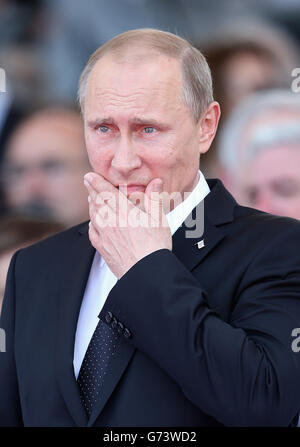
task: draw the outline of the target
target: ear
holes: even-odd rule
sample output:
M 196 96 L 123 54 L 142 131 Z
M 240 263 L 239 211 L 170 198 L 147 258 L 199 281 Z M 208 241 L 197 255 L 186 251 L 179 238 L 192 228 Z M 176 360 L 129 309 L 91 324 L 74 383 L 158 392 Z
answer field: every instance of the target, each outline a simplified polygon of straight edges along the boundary
M 200 155 L 208 151 L 215 136 L 219 121 L 221 113 L 219 103 L 215 101 L 209 104 L 209 105 L 205 111 L 202 115 L 199 121 L 199 149 Z

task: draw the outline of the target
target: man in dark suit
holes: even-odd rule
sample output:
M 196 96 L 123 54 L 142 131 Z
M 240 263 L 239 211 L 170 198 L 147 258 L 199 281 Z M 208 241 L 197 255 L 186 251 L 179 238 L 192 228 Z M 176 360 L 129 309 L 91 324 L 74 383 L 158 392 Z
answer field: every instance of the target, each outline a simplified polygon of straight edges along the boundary
M 293 335 L 300 324 L 300 259 L 299 255 L 300 225 L 296 220 L 277 217 L 238 205 L 219 180 L 206 181 L 198 169 L 199 157 L 208 150 L 215 134 L 220 113 L 218 104 L 213 101 L 210 73 L 204 57 L 186 41 L 171 34 L 153 30 L 136 30 L 116 37 L 94 53 L 81 77 L 79 96 L 84 116 L 87 151 L 94 172 L 84 177 L 89 195 L 90 221 L 18 252 L 13 258 L 9 272 L 0 325 L 6 332 L 6 352 L 1 354 L 0 377 L 0 424 L 34 426 L 144 426 L 293 425 L 300 408 L 300 358 Z

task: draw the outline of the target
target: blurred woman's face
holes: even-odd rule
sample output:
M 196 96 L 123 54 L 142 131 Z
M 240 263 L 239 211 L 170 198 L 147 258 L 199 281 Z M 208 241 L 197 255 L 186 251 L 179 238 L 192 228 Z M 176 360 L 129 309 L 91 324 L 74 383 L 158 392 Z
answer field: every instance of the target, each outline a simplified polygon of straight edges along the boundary
M 229 113 L 247 96 L 256 91 L 262 90 L 277 84 L 278 70 L 270 60 L 260 55 L 242 50 L 227 59 L 224 64 L 222 70 L 224 102 L 223 107 L 225 113 Z

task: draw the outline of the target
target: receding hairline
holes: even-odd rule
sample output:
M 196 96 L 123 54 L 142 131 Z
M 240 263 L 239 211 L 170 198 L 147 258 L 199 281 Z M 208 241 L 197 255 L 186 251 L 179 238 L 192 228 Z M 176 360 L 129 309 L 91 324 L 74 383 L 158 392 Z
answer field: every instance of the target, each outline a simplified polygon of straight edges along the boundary
M 205 58 L 199 50 L 192 46 L 190 42 L 174 34 L 159 30 L 145 28 L 143 29 L 133 30 L 117 35 L 97 49 L 91 56 L 80 77 L 78 93 L 78 98 L 82 111 L 84 108 L 84 100 L 88 82 L 90 75 L 97 63 L 105 56 L 110 56 L 120 63 L 135 61 L 140 61 L 152 57 L 162 55 L 167 56 L 178 61 L 182 76 L 182 84 L 183 89 L 187 87 L 191 90 L 199 90 L 199 86 L 195 86 L 195 70 L 192 66 L 197 60 L 198 66 L 200 63 L 203 77 L 203 83 L 206 86 L 203 100 L 206 106 L 213 101 L 212 84 L 210 70 Z M 150 53 L 143 54 L 143 50 L 150 50 Z M 194 79 L 186 79 L 192 77 Z
M 192 49 L 193 47 L 188 41 L 174 34 L 168 32 L 147 28 L 144 29 L 132 30 L 125 32 L 114 37 L 105 43 L 94 52 L 90 58 L 89 62 L 97 61 L 101 57 L 107 54 L 114 54 L 122 57 L 122 51 L 134 49 L 150 48 L 157 51 L 158 53 L 168 55 L 179 60 L 184 50 L 189 48 Z
M 178 62 L 180 70 L 182 71 L 182 61 L 184 54 L 187 49 L 192 47 L 189 43 L 180 37 L 167 32 L 149 29 L 142 29 L 129 31 L 116 36 L 99 47 L 91 56 L 80 78 L 80 82 L 85 79 L 85 83 L 84 88 L 86 93 L 87 84 L 90 76 L 94 69 L 102 59 L 107 58 L 117 64 L 128 64 L 139 63 L 152 60 L 160 56 L 164 56 L 169 57 Z M 143 53 L 143 50 L 151 50 L 147 53 Z M 137 42 L 137 37 L 140 40 Z
M 150 51 L 146 53 L 142 51 L 148 49 L 148 46 L 138 45 L 134 45 L 123 50 L 119 48 L 99 55 L 99 56 L 95 61 L 89 73 L 90 74 L 97 65 L 103 60 L 107 60 L 116 64 L 125 65 L 129 65 L 137 63 L 144 63 L 150 62 L 158 58 L 167 58 L 177 62 L 181 69 L 181 59 L 171 54 L 164 53 L 156 49 L 150 48 Z

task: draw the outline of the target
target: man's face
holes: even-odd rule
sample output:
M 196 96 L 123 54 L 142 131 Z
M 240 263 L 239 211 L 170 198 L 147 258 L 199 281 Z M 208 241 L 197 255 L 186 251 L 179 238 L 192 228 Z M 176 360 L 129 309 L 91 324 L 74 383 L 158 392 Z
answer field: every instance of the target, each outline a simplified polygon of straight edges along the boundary
M 279 145 L 262 151 L 255 158 L 241 173 L 243 194 L 247 205 L 254 207 L 273 214 L 286 216 L 300 219 L 300 147 L 288 146 Z
M 95 172 L 100 174 L 114 186 L 127 184 L 127 192 L 132 200 L 136 200 L 139 194 L 143 193 L 151 180 L 160 177 L 163 181 L 163 190 L 169 193 L 176 192 L 190 192 L 196 184 L 200 152 L 208 149 L 200 144 L 201 128 L 195 121 L 189 109 L 181 100 L 182 80 L 181 70 L 178 61 L 162 55 L 155 55 L 155 57 L 134 65 L 129 63 L 119 64 L 110 56 L 105 56 L 99 60 L 90 75 L 86 93 L 84 114 L 86 145 L 90 162 Z
M 70 116 L 61 113 L 57 116 L 54 114 L 37 116 L 20 128 L 13 137 L 6 156 L 4 172 L 4 191 L 7 204 L 10 208 L 19 209 L 32 214 L 44 214 L 56 219 L 68 227 L 88 218 L 88 211 L 86 191 L 82 183 L 82 177 L 89 167 L 84 145 L 83 126 L 79 116 Z

